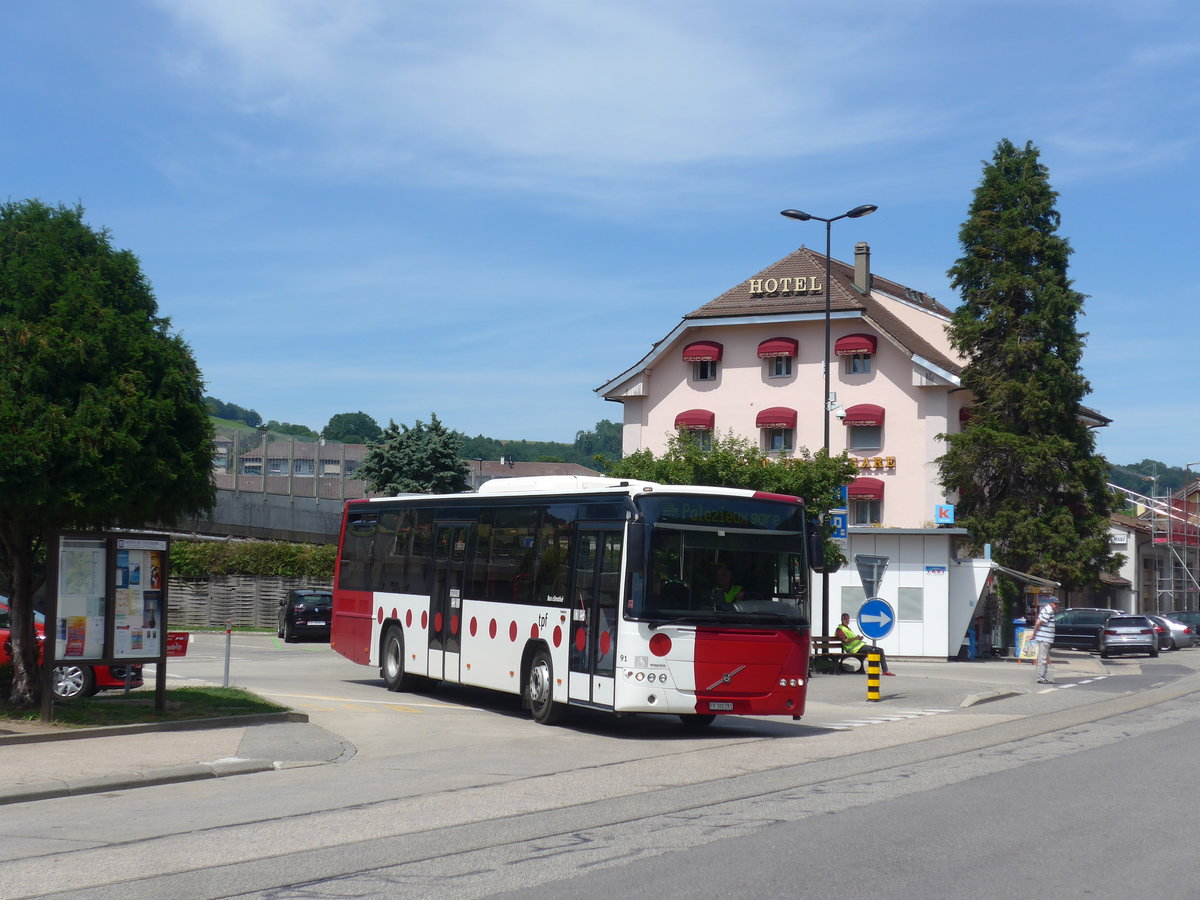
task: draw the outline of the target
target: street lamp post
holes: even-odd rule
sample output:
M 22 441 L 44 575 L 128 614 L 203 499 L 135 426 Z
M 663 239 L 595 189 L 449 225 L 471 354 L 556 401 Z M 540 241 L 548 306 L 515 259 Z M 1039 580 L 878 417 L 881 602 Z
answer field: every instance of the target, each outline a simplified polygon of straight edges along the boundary
M 829 218 L 812 215 L 796 209 L 781 210 L 781 215 L 801 221 L 815 220 L 825 223 L 826 236 L 824 318 L 824 394 L 822 406 L 823 424 L 823 447 L 828 458 L 830 449 L 830 413 L 834 405 L 830 399 L 831 391 L 831 224 L 843 218 L 859 218 L 875 212 L 878 206 L 869 204 L 858 206 L 840 215 Z M 829 635 L 829 574 L 827 570 L 822 572 L 822 621 L 825 632 Z

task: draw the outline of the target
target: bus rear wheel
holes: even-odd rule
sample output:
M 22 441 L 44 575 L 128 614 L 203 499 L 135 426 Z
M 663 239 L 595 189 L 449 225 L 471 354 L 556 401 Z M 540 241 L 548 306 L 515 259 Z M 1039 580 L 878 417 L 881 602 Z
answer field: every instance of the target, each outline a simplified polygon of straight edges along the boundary
M 526 680 L 526 697 L 533 719 L 540 724 L 548 725 L 560 721 L 563 705 L 553 702 L 553 665 L 548 651 L 543 649 L 534 653 Z
M 384 634 L 381 653 L 381 673 L 387 689 L 392 692 L 410 691 L 417 685 L 417 678 L 404 672 L 404 645 L 402 629 L 397 625 L 391 625 Z

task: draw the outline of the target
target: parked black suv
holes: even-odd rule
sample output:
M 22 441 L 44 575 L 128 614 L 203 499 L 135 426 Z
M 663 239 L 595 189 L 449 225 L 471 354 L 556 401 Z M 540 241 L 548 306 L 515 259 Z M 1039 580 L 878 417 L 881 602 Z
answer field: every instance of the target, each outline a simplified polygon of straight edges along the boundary
M 302 636 L 310 636 L 329 641 L 331 633 L 332 605 L 332 592 L 324 590 L 290 589 L 280 604 L 277 636 L 291 643 Z
M 1067 609 L 1055 616 L 1055 638 L 1052 647 L 1093 651 L 1099 651 L 1101 632 L 1107 619 L 1113 615 L 1122 614 L 1122 610 L 1080 607 Z

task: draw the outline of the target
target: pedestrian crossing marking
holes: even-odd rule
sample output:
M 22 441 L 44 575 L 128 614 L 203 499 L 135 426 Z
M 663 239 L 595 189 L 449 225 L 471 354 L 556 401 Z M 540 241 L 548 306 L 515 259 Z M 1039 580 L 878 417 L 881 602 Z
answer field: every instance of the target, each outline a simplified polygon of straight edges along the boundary
M 886 714 L 845 720 L 836 723 L 826 724 L 819 727 L 835 730 L 848 730 L 867 725 L 880 724 L 946 713 L 952 711 L 948 709 L 932 708 L 918 709 L 905 709 L 893 710 Z

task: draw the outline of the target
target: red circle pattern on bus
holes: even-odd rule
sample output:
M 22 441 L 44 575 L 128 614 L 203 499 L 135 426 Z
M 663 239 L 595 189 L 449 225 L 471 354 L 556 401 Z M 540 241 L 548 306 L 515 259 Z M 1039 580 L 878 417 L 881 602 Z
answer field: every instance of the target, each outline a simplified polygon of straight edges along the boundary
M 450 625 L 451 634 L 457 635 L 459 630 L 459 619 L 456 614 L 451 616 L 451 620 Z
M 539 636 L 539 627 L 537 623 L 532 623 L 530 631 L 530 638 L 536 640 Z
M 428 625 L 428 615 L 427 611 L 422 611 L 421 616 L 421 626 L 422 630 L 427 629 Z
M 662 633 L 657 633 L 649 640 L 649 648 L 652 654 L 658 657 L 666 656 L 670 651 L 672 646 L 672 642 L 669 636 Z
M 497 634 L 498 627 L 497 622 L 494 618 L 490 621 L 489 628 L 489 637 L 494 640 Z
M 382 607 L 380 607 L 377 612 L 377 623 L 382 624 L 384 616 Z
M 477 630 L 477 619 L 473 616 L 469 623 L 469 632 L 472 637 L 476 636 Z
M 611 633 L 605 630 L 600 637 L 600 651 L 602 655 L 608 655 L 611 648 Z
M 575 644 L 578 651 L 583 652 L 586 648 L 586 629 L 582 627 L 577 629 L 575 636 Z
M 518 628 L 517 623 L 514 621 L 510 623 L 509 632 L 510 641 L 516 642 L 518 633 Z
M 562 630 L 560 626 L 555 626 L 553 633 L 553 642 L 555 647 L 560 646 L 562 641 Z
M 411 628 L 413 620 L 413 614 L 411 609 L 406 611 L 405 622 L 406 620 L 406 626 Z
M 435 613 L 434 620 L 434 630 L 438 632 L 442 632 L 443 622 L 443 614 L 439 611 Z

